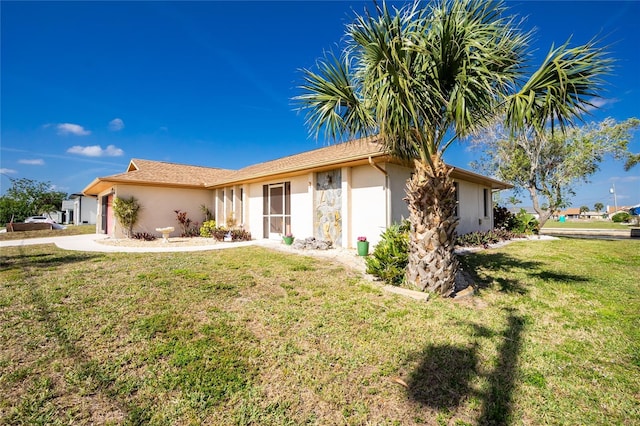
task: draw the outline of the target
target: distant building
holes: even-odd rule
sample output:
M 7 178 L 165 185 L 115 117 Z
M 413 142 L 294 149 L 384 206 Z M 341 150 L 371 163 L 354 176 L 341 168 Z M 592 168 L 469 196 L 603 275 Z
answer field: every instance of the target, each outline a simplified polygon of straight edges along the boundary
M 62 223 L 67 224 L 90 224 L 95 225 L 97 216 L 97 198 L 80 194 L 71 194 L 69 199 L 63 201 L 62 205 L 63 215 L 63 219 Z

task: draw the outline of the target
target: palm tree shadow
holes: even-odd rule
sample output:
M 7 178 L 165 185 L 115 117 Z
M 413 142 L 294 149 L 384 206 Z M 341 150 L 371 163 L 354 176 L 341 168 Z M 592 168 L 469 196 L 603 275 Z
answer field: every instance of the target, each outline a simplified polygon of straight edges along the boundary
M 466 346 L 444 345 L 431 345 L 407 361 L 413 362 L 418 358 L 419 362 L 416 368 L 409 374 L 407 394 L 413 400 L 425 406 L 438 410 L 447 410 L 452 412 L 461 405 L 464 400 L 471 396 L 481 400 L 482 410 L 477 422 L 480 425 L 506 425 L 511 423 L 513 394 L 516 385 L 517 367 L 525 320 L 510 309 L 507 316 L 507 327 L 501 332 L 482 326 L 471 324 L 473 330 L 472 343 Z M 478 360 L 479 340 L 494 338 L 501 335 L 502 341 L 498 349 L 497 361 L 494 369 L 486 374 L 479 372 Z M 485 377 L 489 384 L 487 391 L 480 391 L 472 389 L 471 382 L 477 377 Z
M 518 359 L 522 344 L 522 334 L 525 323 L 524 318 L 510 310 L 507 320 L 507 326 L 502 334 L 502 343 L 498 350 L 498 358 L 494 370 L 488 375 L 489 387 L 488 393 L 484 397 L 483 410 L 478 421 L 478 425 L 507 425 L 511 423 L 513 407 L 513 395 L 516 383 Z
M 528 290 L 524 283 L 520 280 L 507 277 L 504 275 L 513 275 L 517 272 L 524 272 L 527 276 L 548 281 L 571 282 L 585 282 L 589 278 L 578 275 L 569 274 L 541 269 L 544 263 L 531 260 L 522 260 L 505 253 L 497 253 L 481 252 L 458 257 L 464 269 L 469 273 L 480 288 L 486 288 L 496 284 L 499 291 L 507 293 L 515 293 L 523 295 L 527 294 Z
M 24 248 L 20 248 L 18 254 L 4 255 L 0 255 L 0 270 L 16 268 L 20 269 L 33 268 L 33 269 L 42 268 L 46 269 L 63 265 L 87 261 L 102 256 L 102 254 L 74 252 L 73 253 L 61 251 L 58 249 L 48 252 L 34 253 L 30 251 L 26 251 Z
M 454 409 L 460 405 L 462 399 L 471 392 L 470 381 L 477 373 L 477 349 L 475 345 L 471 347 L 459 347 L 451 345 L 444 345 L 440 346 L 429 346 L 423 352 L 418 354 L 420 361 L 419 365 L 411 374 L 407 382 L 409 397 L 415 401 L 435 409 Z

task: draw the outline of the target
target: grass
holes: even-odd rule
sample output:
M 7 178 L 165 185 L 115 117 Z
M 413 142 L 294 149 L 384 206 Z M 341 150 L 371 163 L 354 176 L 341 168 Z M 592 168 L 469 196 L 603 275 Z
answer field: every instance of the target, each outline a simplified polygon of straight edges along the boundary
M 0 424 L 219 424 L 223 425 L 374 424 L 640 424 L 640 241 L 561 240 L 520 242 L 467 256 L 462 261 L 482 285 L 476 297 L 460 303 L 437 299 L 424 304 L 382 292 L 381 287 L 334 263 L 254 247 L 210 252 L 136 254 L 64 252 L 51 245 L 2 248 L 0 263 Z
M 545 226 L 543 228 L 568 228 L 591 229 L 616 229 L 629 230 L 629 224 L 615 223 L 610 221 L 592 220 L 573 220 L 565 222 L 561 222 L 550 220 L 545 223 Z
M 41 238 L 87 234 L 91 234 L 96 232 L 96 225 L 69 225 L 65 228 L 67 229 L 53 230 L 22 231 L 20 232 L 4 232 L 0 233 L 0 241 L 14 240 L 36 238 Z

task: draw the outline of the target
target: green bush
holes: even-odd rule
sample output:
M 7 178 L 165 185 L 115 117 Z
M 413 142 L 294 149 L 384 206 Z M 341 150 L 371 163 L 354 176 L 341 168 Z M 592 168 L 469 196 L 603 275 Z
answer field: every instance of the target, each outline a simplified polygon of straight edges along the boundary
M 367 273 L 374 275 L 389 284 L 396 285 L 400 285 L 404 282 L 406 267 L 408 263 L 409 239 L 409 222 L 406 221 L 400 224 L 394 224 L 382 233 L 381 240 L 376 246 L 372 254 L 366 258 Z
M 114 215 L 123 227 L 128 238 L 133 237 L 133 228 L 137 221 L 141 207 L 136 198 L 132 196 L 129 198 L 121 198 L 116 196 L 113 200 L 113 209 Z
M 506 230 L 510 231 L 515 229 L 517 225 L 516 216 L 505 207 L 497 206 L 493 208 L 494 218 L 494 228 Z
M 612 216 L 611 220 L 616 223 L 620 223 L 627 222 L 630 220 L 631 216 L 629 213 L 625 212 L 619 212 Z
M 203 237 L 210 238 L 214 236 L 214 233 L 213 233 L 216 228 L 216 221 L 214 220 L 209 220 L 204 222 L 200 228 L 200 236 Z
M 523 234 L 527 234 L 538 233 L 539 227 L 539 223 L 534 216 L 526 212 L 525 209 L 521 209 L 520 212 L 515 215 L 515 226 L 512 230 L 518 233 Z

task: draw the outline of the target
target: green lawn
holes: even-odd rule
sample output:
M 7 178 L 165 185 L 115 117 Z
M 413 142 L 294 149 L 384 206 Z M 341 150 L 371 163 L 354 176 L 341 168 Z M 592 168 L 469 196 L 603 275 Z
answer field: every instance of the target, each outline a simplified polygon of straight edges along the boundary
M 545 226 L 543 228 L 568 228 L 591 229 L 630 229 L 628 224 L 615 223 L 610 221 L 590 220 L 573 220 L 566 222 L 561 222 L 550 220 L 545 223 Z
M 0 266 L 0 424 L 209 424 L 222 425 L 351 424 L 356 425 L 463 424 L 640 424 L 640 241 L 559 240 L 521 242 L 467 256 L 462 261 L 484 283 L 477 296 L 459 303 L 438 299 L 423 303 L 384 293 L 379 286 L 334 263 L 254 247 L 193 253 L 115 254 L 64 252 L 51 245 L 2 248 Z
M 70 225 L 65 228 L 67 229 L 53 230 L 23 231 L 21 232 L 4 232 L 0 233 L 0 241 L 25 239 L 36 238 L 43 238 L 61 236 L 65 236 L 85 234 L 91 234 L 96 232 L 96 225 Z

